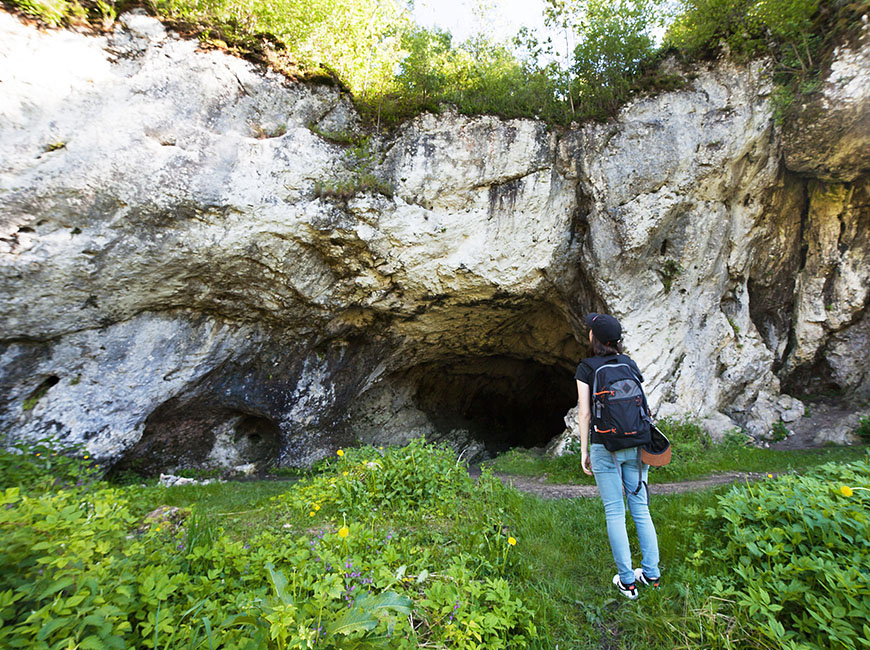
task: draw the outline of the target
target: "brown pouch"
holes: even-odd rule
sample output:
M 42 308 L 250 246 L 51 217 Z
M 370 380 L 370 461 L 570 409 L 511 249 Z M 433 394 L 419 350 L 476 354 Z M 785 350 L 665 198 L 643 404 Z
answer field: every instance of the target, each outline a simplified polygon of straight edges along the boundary
M 667 465 L 671 460 L 671 448 L 670 443 L 666 436 L 653 424 L 651 424 L 651 439 L 649 443 L 642 445 L 641 450 L 641 459 L 645 464 L 658 467 Z

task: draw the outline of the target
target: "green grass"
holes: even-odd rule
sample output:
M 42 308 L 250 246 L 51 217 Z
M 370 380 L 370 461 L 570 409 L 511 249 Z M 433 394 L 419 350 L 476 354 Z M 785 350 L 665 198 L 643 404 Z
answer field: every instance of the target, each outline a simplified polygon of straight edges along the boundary
M 702 478 L 718 472 L 746 472 L 777 473 L 803 470 L 831 461 L 846 462 L 860 458 L 866 453 L 866 448 L 860 445 L 849 447 L 830 447 L 801 450 L 781 450 L 757 448 L 745 445 L 741 435 L 728 436 L 721 444 L 713 444 L 697 424 L 686 420 L 667 420 L 658 423 L 671 441 L 673 453 L 672 461 L 668 466 L 651 469 L 650 481 L 655 482 L 673 482 Z M 594 484 L 594 480 L 582 471 L 579 454 L 570 454 L 557 458 L 550 458 L 522 449 L 514 449 L 484 464 L 495 472 L 530 477 L 545 477 L 549 483 Z
M 219 647 L 236 632 L 224 626 L 206 641 L 208 624 L 215 628 L 239 613 L 262 633 L 293 634 L 312 623 L 310 611 L 332 612 L 341 595 L 318 591 L 322 579 L 349 580 L 344 574 L 322 574 L 311 564 L 328 560 L 336 566 L 348 560 L 377 579 L 377 592 L 413 603 L 420 638 L 434 648 L 476 648 L 482 646 L 445 622 L 457 602 L 465 625 L 475 619 L 492 641 L 532 621 L 541 634 L 522 634 L 528 648 L 768 648 L 752 611 L 733 603 L 753 596 L 740 582 L 730 579 L 736 560 L 727 555 L 747 546 L 734 531 L 724 535 L 732 509 L 764 533 L 768 516 L 787 517 L 796 502 L 787 489 L 806 479 L 823 507 L 815 509 L 822 518 L 828 502 L 840 505 L 842 524 L 860 526 L 860 511 L 866 491 L 866 449 L 826 449 L 776 453 L 781 465 L 804 469 L 836 458 L 841 464 L 819 476 L 789 475 L 744 485 L 653 498 L 651 508 L 659 540 L 664 587 L 631 603 L 615 593 L 610 582 L 614 572 L 600 499 L 544 500 L 505 487 L 487 472 L 474 484 L 449 451 L 415 442 L 404 448 L 350 450 L 320 465 L 320 473 L 299 481 L 259 481 L 171 487 L 128 485 L 107 491 L 85 464 L 79 470 L 54 456 L 47 462 L 43 446 L 16 455 L 0 451 L 0 461 L 15 472 L 20 488 L 5 491 L 5 507 L 0 510 L 0 559 L 8 585 L 0 580 L 0 614 L 12 639 L 32 638 L 52 619 L 58 602 L 82 603 L 94 609 L 93 594 L 106 592 L 116 609 L 116 632 L 131 620 L 134 647 L 151 647 L 149 622 L 158 608 L 176 623 L 161 631 L 168 644 L 195 633 L 199 639 L 177 647 Z M 292 583 L 300 607 L 278 619 L 267 569 L 270 564 Z M 142 516 L 162 505 L 189 508 L 192 514 L 178 522 L 141 527 Z M 769 450 L 739 449 L 745 460 L 771 470 Z M 60 488 L 42 474 L 58 468 L 81 485 Z M 150 590 L 148 575 L 173 588 L 161 596 Z M 82 617 L 68 614 L 56 624 L 75 631 Z M 693 428 L 683 422 L 671 434 L 687 436 Z M 187 614 L 202 605 L 210 621 Z M 637 538 L 628 524 L 633 553 L 638 554 Z M 865 459 L 851 470 L 843 461 Z M 55 517 L 59 538 L 51 538 Z M 80 568 L 72 549 L 86 564 Z M 346 525 L 347 541 L 338 539 Z
M 535 610 L 535 624 L 548 635 L 535 646 L 542 649 L 603 647 L 673 649 L 675 633 L 688 641 L 692 626 L 699 624 L 689 609 L 701 609 L 704 602 L 683 591 L 678 581 L 687 573 L 682 559 L 691 552 L 693 539 L 685 533 L 705 518 L 704 512 L 715 505 L 717 496 L 729 488 L 722 488 L 698 493 L 654 497 L 652 508 L 659 535 L 662 571 L 668 581 L 659 593 L 644 592 L 639 602 L 629 603 L 613 591 L 611 583 L 613 572 L 602 507 L 600 499 L 544 500 L 508 488 L 498 495 L 495 511 L 482 512 L 494 503 L 465 502 L 466 510 L 451 517 L 436 517 L 423 513 L 379 514 L 376 527 L 402 537 L 426 549 L 429 564 L 439 566 L 467 548 L 464 541 L 480 527 L 476 524 L 494 515 L 504 521 L 517 541 L 515 549 L 519 561 L 508 574 L 518 596 Z M 273 481 L 251 483 L 147 489 L 149 505 L 165 504 L 197 508 L 212 515 L 231 537 L 244 541 L 253 537 L 258 530 L 284 531 L 288 536 L 330 525 L 329 520 L 294 517 L 270 507 L 270 497 L 290 487 Z M 634 555 L 638 554 L 637 538 L 629 522 L 630 537 Z M 241 513 L 233 518 L 220 515 L 238 509 Z M 264 510 L 253 513 L 249 510 L 260 507 Z
M 544 500 L 506 488 L 491 502 L 464 501 L 465 509 L 450 516 L 436 516 L 423 512 L 382 513 L 368 523 L 425 548 L 432 566 L 447 564 L 449 558 L 467 549 L 467 539 L 479 534 L 480 522 L 493 518 L 503 521 L 517 541 L 517 562 L 508 573 L 518 596 L 535 610 L 535 624 L 548 635 L 538 641 L 538 648 L 594 648 L 615 646 L 629 648 L 671 648 L 666 635 L 657 643 L 649 643 L 649 630 L 642 626 L 643 612 L 666 610 L 676 618 L 685 606 L 685 599 L 673 584 L 663 589 L 661 594 L 647 594 L 637 603 L 627 603 L 613 591 L 610 583 L 613 573 L 601 502 L 597 499 Z M 321 517 L 311 518 L 277 510 L 270 498 L 287 490 L 292 483 L 260 482 L 141 489 L 142 511 L 164 504 L 192 508 L 213 518 L 230 537 L 246 542 L 262 529 L 292 535 L 338 524 Z M 692 543 L 682 532 L 714 504 L 717 491 L 654 498 L 653 509 L 659 531 L 662 566 L 667 573 L 678 566 Z M 637 551 L 637 539 L 629 525 L 633 549 Z

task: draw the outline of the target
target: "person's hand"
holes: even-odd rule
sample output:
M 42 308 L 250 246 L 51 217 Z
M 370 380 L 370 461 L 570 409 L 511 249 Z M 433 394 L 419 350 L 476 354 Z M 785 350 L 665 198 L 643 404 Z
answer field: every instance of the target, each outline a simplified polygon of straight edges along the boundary
M 581 465 L 584 472 L 588 475 L 592 476 L 593 474 L 591 467 L 591 460 L 588 452 L 584 450 L 581 453 Z

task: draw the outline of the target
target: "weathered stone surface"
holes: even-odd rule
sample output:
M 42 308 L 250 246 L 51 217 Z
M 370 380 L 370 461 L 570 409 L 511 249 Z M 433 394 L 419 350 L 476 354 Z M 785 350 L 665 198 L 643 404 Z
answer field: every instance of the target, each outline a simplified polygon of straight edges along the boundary
M 797 394 L 806 374 L 849 391 L 868 391 L 868 370 L 859 352 L 868 342 L 868 180 L 863 163 L 844 155 L 825 165 L 824 182 L 803 178 L 816 168 L 783 167 L 783 151 L 769 102 L 769 71 L 762 62 L 747 68 L 724 63 L 699 71 L 686 90 L 635 100 L 613 121 L 563 133 L 536 122 L 446 114 L 420 116 L 390 134 L 370 134 L 366 146 L 345 146 L 317 134 L 366 132 L 350 103 L 334 88 L 301 85 L 220 52 L 203 52 L 142 13 L 125 14 L 111 36 L 37 31 L 0 11 L 0 429 L 7 442 L 50 436 L 84 445 L 98 459 L 155 471 L 181 466 L 306 465 L 355 440 L 388 445 L 419 435 L 447 441 L 470 459 L 514 445 L 544 446 L 576 418 L 564 415 L 577 400 L 572 370 L 585 351 L 583 315 L 594 309 L 617 314 L 625 326 L 627 348 L 645 371 L 651 404 L 659 416 L 721 413 L 757 436 L 803 410 L 799 401 L 781 393 L 780 378 Z M 360 183 L 367 174 L 381 187 L 342 194 L 337 188 Z M 844 61 L 865 54 L 843 49 Z
M 708 415 L 701 420 L 701 426 L 714 442 L 721 442 L 730 433 L 739 430 L 739 426 L 729 417 L 721 413 L 716 412 Z
M 803 100 L 798 110 L 785 121 L 783 148 L 786 164 L 790 170 L 815 177 L 826 182 L 853 182 L 870 171 L 870 85 L 867 81 L 867 71 L 870 67 L 870 22 L 865 14 L 863 30 L 853 42 L 839 45 L 829 72 L 822 81 L 820 89 L 808 99 Z

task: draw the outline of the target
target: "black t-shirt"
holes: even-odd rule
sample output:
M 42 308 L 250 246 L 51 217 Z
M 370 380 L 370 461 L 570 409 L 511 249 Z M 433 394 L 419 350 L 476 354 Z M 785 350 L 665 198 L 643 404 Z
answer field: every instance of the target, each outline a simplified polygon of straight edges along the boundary
M 592 401 L 592 390 L 594 378 L 594 373 L 597 368 L 608 362 L 623 363 L 628 364 L 637 374 L 639 380 L 643 383 L 643 377 L 636 363 L 626 355 L 612 355 L 596 356 L 585 359 L 578 365 L 575 374 L 575 378 L 589 386 L 590 398 L 590 405 Z M 590 430 L 590 442 L 602 442 L 598 438 L 594 430 Z
M 640 381 L 643 382 L 643 377 L 637 365 L 631 358 L 626 355 L 621 354 L 619 355 L 613 355 L 595 356 L 582 360 L 577 367 L 575 374 L 576 379 L 588 385 L 591 390 L 594 379 L 594 371 L 599 367 L 605 363 L 614 361 L 620 363 L 626 363 L 636 372 Z

